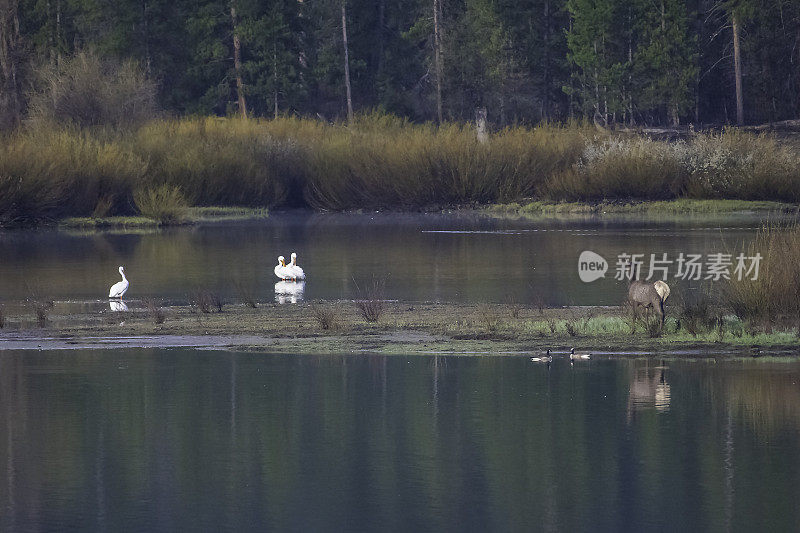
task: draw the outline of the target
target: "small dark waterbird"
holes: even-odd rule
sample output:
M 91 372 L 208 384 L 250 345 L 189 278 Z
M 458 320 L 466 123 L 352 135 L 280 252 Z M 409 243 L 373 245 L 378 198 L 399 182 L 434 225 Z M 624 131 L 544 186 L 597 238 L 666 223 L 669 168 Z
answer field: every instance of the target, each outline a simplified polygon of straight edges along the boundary
M 538 357 L 532 357 L 529 359 L 533 362 L 551 363 L 552 362 L 552 358 L 550 349 L 546 349 L 546 355 Z

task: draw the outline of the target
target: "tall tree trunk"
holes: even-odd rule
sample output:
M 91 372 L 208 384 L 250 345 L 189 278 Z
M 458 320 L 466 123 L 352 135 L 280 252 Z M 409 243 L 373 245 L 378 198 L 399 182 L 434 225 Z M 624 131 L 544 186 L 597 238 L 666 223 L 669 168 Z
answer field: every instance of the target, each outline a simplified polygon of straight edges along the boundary
M 628 74 L 627 97 L 628 103 L 627 108 L 628 115 L 627 120 L 629 125 L 633 128 L 634 122 L 633 97 L 633 70 L 631 67 L 633 64 L 633 56 L 632 52 L 633 48 L 633 34 L 632 30 L 633 26 L 633 6 L 629 6 L 627 13 L 628 17 L 627 21 L 629 30 L 627 34 L 628 39 L 627 43 L 628 49 Z
M 241 45 L 238 32 L 238 24 L 236 8 L 236 0 L 231 0 L 230 5 L 230 9 L 233 32 L 234 60 L 234 66 L 236 81 L 238 106 L 241 117 L 247 119 L 247 111 L 242 73 L 241 58 Z
M 145 70 L 147 75 L 150 76 L 152 71 L 151 60 L 149 26 L 148 5 L 146 0 L 142 0 L 141 3 L 142 27 L 142 37 L 145 50 Z
M 353 120 L 353 110 L 350 79 L 349 58 L 349 53 L 347 36 L 346 15 L 346 0 L 342 0 L 341 7 L 342 30 L 343 36 L 344 58 L 345 86 L 346 85 L 347 110 L 348 124 L 352 124 Z
M 550 0 L 545 0 L 544 5 L 544 66 L 544 81 L 543 104 L 543 119 L 549 120 L 551 113 L 550 91 L 552 82 L 551 64 L 551 25 Z
M 735 82 L 736 98 L 737 120 L 738 125 L 744 125 L 744 108 L 742 88 L 742 73 L 740 47 L 740 25 L 738 15 L 734 12 L 732 15 L 733 40 L 734 52 Z
M 480 143 L 484 144 L 488 142 L 487 123 L 487 109 L 484 107 L 480 107 L 475 110 L 476 124 L 476 131 L 477 139 Z
M 437 120 L 440 125 L 443 121 L 442 98 L 442 81 L 443 69 L 441 53 L 441 23 L 440 16 L 441 12 L 440 5 L 440 0 L 434 0 L 433 4 L 434 18 L 434 54 L 436 74 L 436 90 Z
M 17 0 L 8 0 L 0 4 L 0 126 L 17 126 L 20 120 L 21 110 L 20 86 L 18 80 L 18 63 L 20 59 L 21 47 Z
M 55 28 L 56 37 L 57 57 L 60 62 L 63 44 L 61 26 L 61 15 L 62 11 L 61 6 L 61 0 L 57 0 L 56 5 L 56 30 Z
M 277 119 L 279 114 L 278 97 L 278 83 L 277 60 L 277 49 L 276 44 L 273 40 L 273 80 L 274 90 L 273 94 L 274 100 L 274 118 Z
M 377 70 L 378 73 L 382 73 L 384 65 L 385 32 L 385 0 L 379 0 L 378 18 L 377 29 L 378 47 Z

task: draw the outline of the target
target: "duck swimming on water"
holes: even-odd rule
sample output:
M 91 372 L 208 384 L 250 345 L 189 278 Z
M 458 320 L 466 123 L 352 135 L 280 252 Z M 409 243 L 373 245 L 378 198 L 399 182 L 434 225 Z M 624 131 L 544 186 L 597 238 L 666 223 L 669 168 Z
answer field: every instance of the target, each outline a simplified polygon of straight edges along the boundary
M 532 357 L 530 360 L 533 362 L 537 362 L 548 363 L 552 362 L 552 358 L 550 349 L 546 349 L 546 355 L 538 357 Z

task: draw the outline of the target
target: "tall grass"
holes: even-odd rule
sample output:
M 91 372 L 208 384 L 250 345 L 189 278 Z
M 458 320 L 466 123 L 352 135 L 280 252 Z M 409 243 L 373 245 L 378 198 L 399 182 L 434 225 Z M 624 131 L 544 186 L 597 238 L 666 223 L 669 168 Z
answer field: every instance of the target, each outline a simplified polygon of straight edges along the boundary
M 522 128 L 506 129 L 493 136 L 488 143 L 479 143 L 471 126 L 451 125 L 436 128 L 430 125 L 409 125 L 381 130 L 371 126 L 322 136 L 318 145 L 307 147 L 311 155 L 306 194 L 309 205 L 326 209 L 374 208 L 397 208 L 476 203 L 504 202 L 535 194 L 548 175 L 568 167 L 583 149 L 584 141 L 580 131 L 554 127 L 548 127 L 531 130 Z
M 757 135 L 734 130 L 728 130 L 721 133 L 699 134 L 687 140 L 668 143 L 641 137 L 612 137 L 588 143 L 577 161 L 566 172 L 551 174 L 543 190 L 545 197 L 562 200 L 639 199 L 656 200 L 680 198 L 800 201 L 800 155 L 797 150 L 781 143 L 775 138 L 768 135 Z
M 745 275 L 741 280 L 732 275 L 730 281 L 726 284 L 724 293 L 725 301 L 737 317 L 770 332 L 775 325 L 782 326 L 797 327 L 800 335 L 800 227 L 796 224 L 788 228 L 769 226 L 762 228 L 744 255 L 752 256 L 759 252 L 762 256 L 757 280 Z
M 148 166 L 147 162 L 113 140 L 100 138 L 85 131 L 73 129 L 27 131 L 11 136 L 0 150 L 0 225 L 21 225 L 70 216 L 90 216 L 101 203 L 108 207 L 104 210 L 118 213 L 128 213 L 132 209 L 130 199 L 131 190 L 147 175 Z
M 189 207 L 179 187 L 166 185 L 153 188 L 141 189 L 134 192 L 134 201 L 137 208 L 143 216 L 159 221 L 165 224 L 171 224 L 180 223 L 186 220 L 188 213 Z
M 385 114 L 359 116 L 351 127 L 292 117 L 274 120 L 201 118 L 150 121 L 135 130 L 37 126 L 5 136 L 0 144 L 0 226 L 34 224 L 67 216 L 129 215 L 137 211 L 136 192 L 177 189 L 188 205 L 308 206 L 324 210 L 371 208 L 401 209 L 519 201 L 524 198 L 563 200 L 713 198 L 800 201 L 800 165 L 797 151 L 768 136 L 733 131 L 697 135 L 688 140 L 669 143 L 643 138 L 598 133 L 579 125 L 506 128 L 490 135 L 487 143 L 478 142 L 472 126 L 415 124 Z
M 614 138 L 587 145 L 577 162 L 565 172 L 551 175 L 546 184 L 545 191 L 546 195 L 554 198 L 566 200 L 600 200 L 610 198 L 666 199 L 676 197 L 685 178 L 685 170 L 676 155 L 673 146 L 643 138 L 626 139 Z
M 138 131 L 131 142 L 132 151 L 150 161 L 149 179 L 179 187 L 194 205 L 232 205 L 269 207 L 285 202 L 291 187 L 299 185 L 305 175 L 305 157 L 296 140 L 291 138 L 282 139 L 270 134 L 268 122 L 255 120 L 248 121 L 207 118 L 152 122 Z

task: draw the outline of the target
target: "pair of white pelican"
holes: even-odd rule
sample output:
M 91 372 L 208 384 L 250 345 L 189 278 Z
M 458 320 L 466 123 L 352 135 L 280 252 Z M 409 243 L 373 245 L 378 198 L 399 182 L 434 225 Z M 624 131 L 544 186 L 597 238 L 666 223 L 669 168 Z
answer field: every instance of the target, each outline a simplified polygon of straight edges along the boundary
M 283 256 L 278 256 L 278 264 L 275 266 L 274 271 L 275 275 L 283 281 L 292 281 L 305 280 L 305 274 L 303 269 L 297 265 L 297 254 L 293 252 L 291 255 L 291 262 L 287 265 Z

